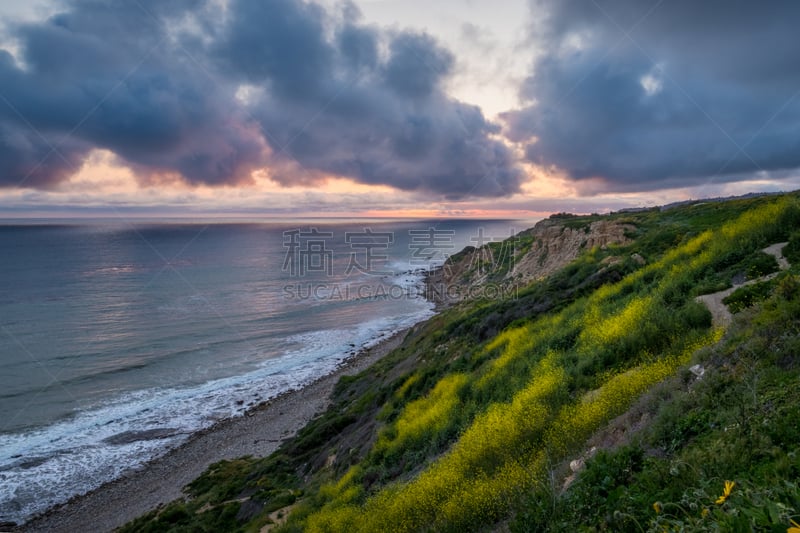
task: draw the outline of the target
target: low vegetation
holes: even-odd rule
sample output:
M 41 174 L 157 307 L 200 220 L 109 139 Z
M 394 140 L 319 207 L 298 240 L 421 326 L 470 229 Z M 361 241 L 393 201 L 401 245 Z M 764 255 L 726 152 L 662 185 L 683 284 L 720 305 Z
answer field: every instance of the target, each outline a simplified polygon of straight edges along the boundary
M 746 531 L 751 529 L 784 531 L 800 516 L 799 461 L 800 284 L 796 265 L 768 282 L 749 285 L 728 297 L 737 319 L 728 332 L 712 327 L 710 312 L 693 298 L 730 287 L 734 280 L 755 279 L 779 269 L 773 257 L 760 252 L 768 245 L 789 240 L 787 257 L 797 265 L 800 203 L 796 194 L 598 216 L 559 216 L 577 229 L 601 218 L 620 220 L 634 227 L 629 245 L 585 250 L 579 258 L 546 279 L 518 290 L 514 298 L 465 302 L 446 310 L 410 333 L 401 347 L 361 375 L 340 380 L 330 408 L 268 458 L 247 458 L 219 463 L 188 487 L 186 498 L 128 524 L 124 531 L 257 531 L 271 523 L 282 531 L 452 531 L 476 530 L 543 531 Z M 591 454 L 588 446 L 621 420 L 631 420 L 635 411 L 639 423 L 624 427 L 625 438 Z M 571 460 L 588 457 L 585 468 L 565 484 Z

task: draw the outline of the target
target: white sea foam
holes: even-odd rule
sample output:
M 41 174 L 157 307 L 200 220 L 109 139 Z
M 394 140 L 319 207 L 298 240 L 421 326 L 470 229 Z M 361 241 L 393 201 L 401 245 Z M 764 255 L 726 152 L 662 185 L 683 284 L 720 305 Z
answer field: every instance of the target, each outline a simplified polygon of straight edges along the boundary
M 330 329 L 291 336 L 287 340 L 288 345 L 297 347 L 277 357 L 265 360 L 258 369 L 243 375 L 213 380 L 197 387 L 178 389 L 150 389 L 127 394 L 96 408 L 78 413 L 72 418 L 35 431 L 22 434 L 0 435 L 0 521 L 22 522 L 54 505 L 91 490 L 160 455 L 184 441 L 192 433 L 210 426 L 220 419 L 240 415 L 249 407 L 291 389 L 299 388 L 332 371 L 358 349 L 375 345 L 384 338 L 433 315 L 432 305 L 420 299 L 417 312 L 400 316 L 390 316 L 370 321 L 348 329 Z M 421 282 L 420 274 L 404 273 L 392 277 L 391 283 L 405 288 L 418 287 Z

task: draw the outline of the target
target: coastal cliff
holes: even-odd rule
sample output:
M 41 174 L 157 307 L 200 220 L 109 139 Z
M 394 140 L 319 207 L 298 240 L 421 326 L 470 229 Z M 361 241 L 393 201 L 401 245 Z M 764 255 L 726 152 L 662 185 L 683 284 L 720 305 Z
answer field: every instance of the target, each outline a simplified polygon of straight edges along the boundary
M 481 293 L 489 285 L 493 285 L 497 292 L 508 292 L 544 278 L 572 262 L 582 253 L 597 248 L 605 251 L 610 247 L 628 244 L 636 230 L 635 225 L 615 220 L 593 220 L 561 214 L 541 221 L 534 226 L 501 243 L 490 243 L 479 248 L 469 247 L 449 258 L 442 267 L 431 273 L 428 279 L 429 297 L 438 303 L 451 304 Z
M 128 524 L 122 531 L 540 531 L 785 530 L 800 517 L 800 433 L 798 429 L 800 365 L 800 194 L 791 194 L 588 217 L 556 216 L 519 235 L 512 262 L 499 255 L 503 242 L 456 254 L 438 281 L 473 288 L 499 283 L 514 287 L 512 293 L 450 302 L 439 314 L 409 331 L 397 348 L 359 374 L 340 378 L 327 409 L 266 458 L 250 457 L 217 463 L 185 488 L 185 497 Z M 733 314 L 729 327 L 718 327 L 699 296 L 718 293 L 747 278 L 755 283 L 738 287 L 723 301 Z M 781 242 L 782 259 L 761 251 Z M 494 269 L 485 273 L 474 267 L 490 257 Z

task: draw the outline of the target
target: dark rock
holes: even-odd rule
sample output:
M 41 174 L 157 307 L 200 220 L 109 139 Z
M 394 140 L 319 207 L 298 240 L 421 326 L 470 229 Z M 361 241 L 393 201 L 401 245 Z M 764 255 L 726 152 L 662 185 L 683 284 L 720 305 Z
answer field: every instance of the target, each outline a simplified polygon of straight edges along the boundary
M 250 521 L 251 520 L 260 514 L 264 506 L 262 502 L 257 502 L 250 499 L 243 501 L 236 516 L 236 520 L 241 523 Z
M 171 437 L 176 435 L 180 432 L 174 428 L 156 428 L 156 429 L 137 431 L 127 431 L 114 435 L 103 440 L 104 443 L 115 445 L 123 445 L 139 441 L 161 439 Z

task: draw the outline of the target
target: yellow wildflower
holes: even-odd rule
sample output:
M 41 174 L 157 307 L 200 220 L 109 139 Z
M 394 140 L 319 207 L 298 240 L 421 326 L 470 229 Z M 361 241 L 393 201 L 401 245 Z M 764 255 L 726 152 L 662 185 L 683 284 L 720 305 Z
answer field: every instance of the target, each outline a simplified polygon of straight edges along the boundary
M 800 526 L 797 522 L 792 519 L 790 519 L 791 525 L 792 526 L 787 529 L 787 533 L 800 533 Z
M 725 480 L 725 482 L 723 494 L 714 502 L 719 505 L 724 503 L 730 495 L 735 485 L 735 482 Z
M 709 509 L 707 508 L 703 508 L 702 513 L 701 511 L 701 516 L 704 518 L 708 516 L 709 514 Z
M 662 508 L 660 502 L 654 502 L 652 506 L 657 515 L 658 514 L 661 512 Z

